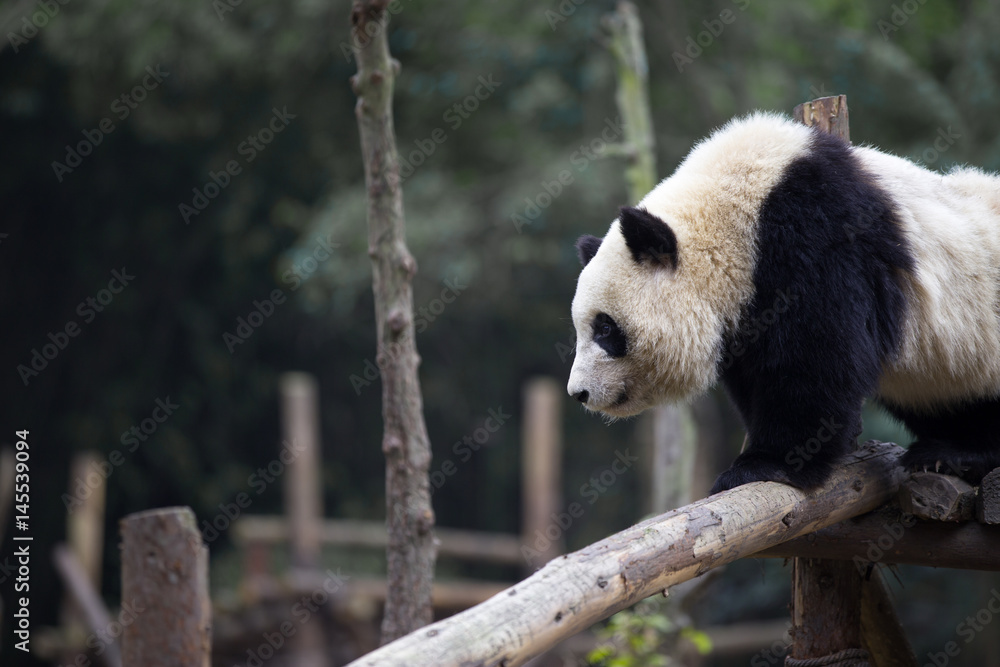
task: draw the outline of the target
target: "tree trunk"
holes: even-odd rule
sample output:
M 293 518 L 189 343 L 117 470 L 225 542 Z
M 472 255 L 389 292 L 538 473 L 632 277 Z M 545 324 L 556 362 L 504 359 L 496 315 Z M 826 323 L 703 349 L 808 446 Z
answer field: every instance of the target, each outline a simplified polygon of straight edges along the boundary
M 384 434 L 382 446 L 386 459 L 386 502 L 388 531 L 387 562 L 388 594 L 382 628 L 382 640 L 384 644 L 432 621 L 431 594 L 435 549 L 428 477 L 430 446 L 422 411 L 422 400 L 417 370 L 419 361 L 414 340 L 412 281 L 417 265 L 406 246 L 398 159 L 395 142 L 392 109 L 393 85 L 398 63 L 390 59 L 385 31 L 389 17 L 385 0 L 355 0 L 352 9 L 352 39 L 359 69 L 351 81 L 358 98 L 356 110 L 363 154 L 368 201 L 369 254 L 372 260 L 378 347 L 376 360 L 382 377 Z

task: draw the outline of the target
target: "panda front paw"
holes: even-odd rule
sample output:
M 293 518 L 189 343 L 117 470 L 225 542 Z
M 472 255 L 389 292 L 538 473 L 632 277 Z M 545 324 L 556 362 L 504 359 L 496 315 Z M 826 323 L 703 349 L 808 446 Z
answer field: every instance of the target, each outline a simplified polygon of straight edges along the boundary
M 973 485 L 978 485 L 984 476 L 996 467 L 1000 467 L 1000 454 L 988 451 L 969 451 L 946 441 L 930 439 L 922 439 L 911 444 L 900 460 L 900 464 L 907 470 L 912 472 L 931 471 L 959 477 Z
M 778 461 L 751 451 L 747 451 L 740 455 L 728 470 L 724 471 L 717 479 L 709 494 L 714 494 L 756 481 L 767 481 L 783 483 L 801 489 L 808 490 L 821 485 L 829 476 L 831 467 L 818 461 L 814 461 L 798 470 L 793 470 L 784 461 Z

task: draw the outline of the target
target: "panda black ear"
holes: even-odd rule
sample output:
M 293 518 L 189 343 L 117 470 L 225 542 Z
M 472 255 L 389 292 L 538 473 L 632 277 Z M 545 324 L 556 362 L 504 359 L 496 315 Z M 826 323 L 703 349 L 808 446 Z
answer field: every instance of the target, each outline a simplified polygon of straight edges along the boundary
M 586 235 L 580 237 L 577 241 L 576 245 L 578 256 L 582 266 L 586 266 L 597 252 L 602 242 L 602 239 L 591 235 Z
M 640 264 L 646 257 L 662 264 L 668 264 L 676 270 L 677 264 L 677 242 L 673 231 L 665 221 L 644 209 L 626 206 L 621 208 L 619 220 L 622 232 L 635 261 Z

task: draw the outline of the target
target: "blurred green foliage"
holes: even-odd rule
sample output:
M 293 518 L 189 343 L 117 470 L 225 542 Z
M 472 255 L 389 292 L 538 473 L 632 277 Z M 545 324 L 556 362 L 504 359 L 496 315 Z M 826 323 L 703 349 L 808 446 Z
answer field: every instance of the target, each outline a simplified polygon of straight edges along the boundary
M 4 421 L 7 428 L 33 430 L 33 529 L 40 548 L 63 538 L 69 457 L 75 452 L 123 450 L 122 437 L 168 396 L 181 407 L 112 471 L 108 485 L 104 595 L 118 599 L 117 519 L 133 510 L 188 503 L 207 521 L 240 492 L 251 492 L 253 513 L 281 511 L 280 482 L 251 490 L 250 476 L 275 458 L 279 442 L 276 379 L 286 369 L 316 373 L 322 391 L 324 508 L 330 516 L 379 519 L 384 516 L 379 383 L 359 384 L 375 355 L 363 179 L 349 78 L 354 72 L 345 1 L 98 2 L 64 4 L 31 35 L 37 2 L 6 2 L 0 58 L 0 113 L 4 159 L 0 164 L 0 298 L 4 315 Z M 397 145 L 414 168 L 404 183 L 409 243 L 419 265 L 414 304 L 428 313 L 418 339 L 425 406 L 436 461 L 457 457 L 453 445 L 480 427 L 489 410 L 501 408 L 514 416 L 433 494 L 440 525 L 515 532 L 519 525 L 519 390 L 524 379 L 540 373 L 565 378 L 571 364 L 569 306 L 578 270 L 572 241 L 582 233 L 602 234 L 626 195 L 619 157 L 581 158 L 615 115 L 613 67 L 598 27 L 611 2 L 404 2 L 387 27 L 392 54 L 402 62 L 395 103 Z M 1000 135 L 997 130 L 1000 15 L 987 0 L 918 3 L 823 1 L 808 3 L 716 1 L 640 3 L 649 55 L 651 95 L 661 177 L 668 174 L 696 140 L 732 116 L 757 108 L 789 111 L 798 102 L 829 92 L 849 95 L 853 141 L 871 143 L 942 169 L 960 161 L 1000 169 Z M 616 445 L 636 442 L 636 420 L 607 427 L 566 403 L 565 494 L 570 502 L 589 477 L 610 465 Z M 573 549 L 632 523 L 643 512 L 640 478 L 612 486 L 566 534 Z M 17 370 L 72 320 L 83 329 L 26 386 Z M 106 287 L 111 271 L 125 267 L 137 277 L 91 321 L 84 323 L 77 305 Z M 288 299 L 230 351 L 222 338 L 276 290 Z M 39 559 L 36 623 L 55 623 L 60 589 Z M 743 436 L 729 411 L 725 412 L 726 445 L 734 452 Z M 435 305 L 448 280 L 466 286 L 452 304 Z M 922 635 L 930 647 L 948 640 L 950 624 L 939 624 Z M 274 110 L 293 115 L 286 128 L 264 139 Z M 198 202 L 199 192 L 208 205 L 186 223 L 179 206 Z M 319 236 L 335 246 L 331 258 L 313 263 Z M 67 174 L 52 167 L 87 149 Z M 156 67 L 166 73 L 156 86 L 141 88 Z M 942 132 L 954 138 L 942 152 L 933 144 Z M 226 552 L 225 536 L 211 545 L 214 555 Z M 220 177 L 234 160 L 240 173 Z M 518 230 L 513 215 L 532 218 Z

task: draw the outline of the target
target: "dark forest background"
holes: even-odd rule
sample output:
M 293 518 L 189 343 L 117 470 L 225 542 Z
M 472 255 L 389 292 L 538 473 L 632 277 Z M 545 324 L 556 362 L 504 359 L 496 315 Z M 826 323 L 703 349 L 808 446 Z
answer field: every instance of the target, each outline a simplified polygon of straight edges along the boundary
M 384 515 L 379 382 L 371 373 L 375 350 L 363 180 L 355 117 L 347 2 L 236 0 L 156 2 L 0 2 L 0 291 L 3 385 L 0 442 L 13 443 L 15 430 L 29 429 L 32 455 L 32 627 L 55 624 L 62 592 L 47 552 L 65 533 L 70 456 L 84 450 L 124 455 L 109 477 L 103 595 L 113 607 L 120 596 L 117 520 L 129 512 L 166 505 L 189 505 L 204 519 L 247 489 L 250 475 L 274 458 L 280 441 L 276 378 L 291 369 L 318 376 L 322 403 L 324 505 L 327 516 L 380 520 Z M 404 181 L 409 245 L 419 264 L 415 292 L 426 416 L 437 462 L 452 457 L 452 447 L 498 409 L 512 416 L 433 496 L 439 525 L 518 532 L 520 515 L 519 446 L 522 383 L 539 373 L 565 380 L 573 357 L 569 307 L 578 270 L 573 241 L 584 232 L 602 235 L 626 196 L 621 159 L 578 159 L 616 117 L 614 62 L 602 43 L 601 17 L 614 8 L 608 1 L 402 2 L 387 29 L 392 54 L 403 64 L 394 97 L 399 150 L 413 168 Z M 659 174 L 668 175 L 694 142 L 733 116 L 757 109 L 784 111 L 818 95 L 847 93 L 853 142 L 871 143 L 941 170 L 959 162 L 1000 170 L 1000 13 L 989 0 L 774 3 L 757 0 L 673 1 L 639 4 L 645 27 Z M 896 594 L 920 656 L 954 638 L 956 625 L 982 607 L 1000 580 L 991 575 L 903 568 Z M 572 497 L 593 472 L 610 466 L 615 448 L 642 441 L 642 419 L 607 426 L 566 400 L 564 495 Z M 704 623 L 786 614 L 781 566 L 745 563 L 721 590 L 732 603 L 705 613 Z M 613 488 L 566 535 L 572 549 L 638 521 L 645 510 L 641 472 Z M 999 625 L 979 635 L 952 664 L 997 664 Z M 743 438 L 738 422 L 719 393 L 720 462 L 732 456 Z M 176 404 L 171 415 L 136 445 L 122 436 L 151 416 L 159 401 Z M 215 585 L 231 580 L 232 549 L 225 535 L 211 544 Z M 280 483 L 255 492 L 251 513 L 280 512 Z M 37 374 L 25 373 L 37 349 L 65 342 Z M 887 438 L 906 437 L 874 412 L 867 433 Z M 563 169 L 574 177 L 548 205 L 541 195 Z M 237 329 L 258 308 L 264 315 L 245 340 Z M 134 276 L 118 293 L 102 293 L 116 273 Z M 1 662 L 14 655 L 5 617 Z M 0 575 L 3 599 L 12 600 L 11 578 Z M 456 297 L 442 309 L 435 301 L 449 288 Z M 275 289 L 285 301 L 267 307 Z M 14 549 L 7 529 L 4 558 Z

